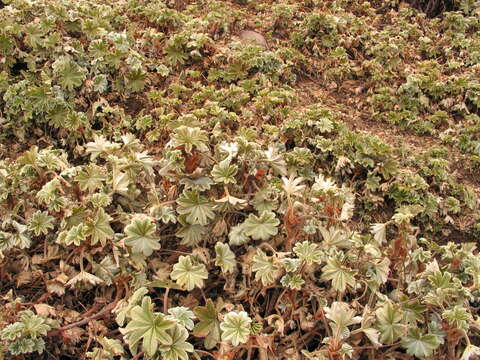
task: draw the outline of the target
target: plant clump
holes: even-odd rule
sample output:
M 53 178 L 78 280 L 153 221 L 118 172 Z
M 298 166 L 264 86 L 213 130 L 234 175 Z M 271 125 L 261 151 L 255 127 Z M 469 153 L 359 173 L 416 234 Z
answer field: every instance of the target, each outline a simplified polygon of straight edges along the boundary
M 406 3 L 339 0 L 317 1 L 172 1 L 2 0 L 0 10 L 0 360 L 20 356 L 50 359 L 78 357 L 97 360 L 130 359 L 311 359 L 474 359 L 480 356 L 479 180 L 480 148 L 480 5 L 474 1 L 459 1 L 433 19 Z M 241 41 L 237 34 L 255 33 L 253 41 Z

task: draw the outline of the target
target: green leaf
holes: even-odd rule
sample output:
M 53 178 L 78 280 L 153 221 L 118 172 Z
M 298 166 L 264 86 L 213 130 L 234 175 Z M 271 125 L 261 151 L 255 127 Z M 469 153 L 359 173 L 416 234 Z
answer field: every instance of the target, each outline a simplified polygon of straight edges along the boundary
M 16 355 L 34 352 L 42 353 L 45 348 L 45 342 L 41 337 L 47 335 L 48 331 L 59 326 L 58 322 L 33 313 L 30 309 L 18 312 L 19 319 L 20 320 L 3 328 L 0 332 L 0 339 L 6 343 L 10 342 L 8 349 L 12 355 Z
M 125 351 L 123 347 L 122 342 L 118 339 L 112 339 L 101 336 L 98 336 L 96 340 L 103 348 L 95 347 L 92 352 L 87 352 L 86 355 L 89 358 L 95 360 L 113 360 L 115 356 L 121 356 L 125 354 Z
M 235 246 L 239 246 L 245 244 L 246 244 L 250 241 L 250 237 L 245 234 L 245 229 L 244 224 L 240 224 L 235 226 L 231 228 L 228 236 L 229 238 L 229 244 Z
M 406 336 L 402 342 L 402 346 L 406 349 L 408 354 L 421 358 L 427 357 L 432 355 L 435 349 L 439 347 L 441 343 L 439 336 L 434 334 L 422 334 L 420 328 L 411 328 Z
M 147 355 L 152 356 L 155 354 L 158 349 L 160 344 L 166 345 L 171 344 L 173 340 L 171 335 L 166 331 L 175 326 L 175 322 L 170 320 L 165 319 L 163 314 L 154 313 L 150 297 L 147 296 L 143 298 L 141 306 L 135 306 L 131 311 L 131 320 L 123 330 L 123 334 L 126 336 L 126 340 L 132 350 L 135 352 L 140 341 L 143 339 L 142 346 Z
M 57 239 L 57 243 L 63 244 L 67 246 L 73 244 L 77 246 L 80 246 L 82 242 L 86 240 L 87 234 L 86 235 L 87 228 L 85 224 L 81 224 L 72 227 L 67 231 L 63 231 L 58 235 Z
M 215 328 L 219 326 L 218 315 L 217 311 L 214 304 L 211 299 L 208 299 L 205 306 L 198 306 L 194 309 L 194 313 L 200 321 L 194 327 L 193 332 L 195 336 L 204 337 L 213 332 Z
M 460 360 L 468 360 L 472 359 L 472 356 L 476 357 L 480 356 L 480 347 L 475 346 L 475 345 L 470 344 L 466 346 L 464 351 Z
M 305 282 L 300 274 L 286 274 L 286 275 L 282 277 L 280 281 L 282 285 L 283 286 L 291 288 L 289 289 L 299 290 L 303 287 L 302 286 Z
M 333 302 L 331 307 L 325 307 L 325 315 L 330 321 L 331 319 L 330 326 L 332 329 L 333 337 L 337 339 L 347 339 L 350 335 L 350 330 L 347 328 L 352 325 L 361 323 L 363 317 L 355 316 L 355 311 L 351 308 L 349 304 L 342 302 Z
M 95 275 L 104 281 L 108 285 L 112 285 L 114 276 L 119 272 L 119 269 L 110 256 L 105 256 L 99 264 L 95 263 L 93 265 L 93 271 Z
M 256 273 L 255 276 L 255 280 L 261 280 L 262 284 L 265 286 L 273 283 L 279 269 L 275 264 L 275 260 L 274 257 L 268 257 L 263 251 L 259 249 L 253 258 L 252 271 Z
M 20 320 L 23 325 L 24 323 L 24 333 L 29 334 L 27 335 L 34 338 L 47 335 L 47 332 L 52 329 L 52 326 L 46 322 L 46 318 L 39 315 L 35 315 L 31 310 L 27 310 L 20 313 Z
M 135 67 L 135 68 L 128 72 L 125 76 L 125 80 L 126 88 L 132 91 L 132 92 L 136 92 L 141 91 L 144 87 L 146 83 L 147 77 L 147 72 L 145 71 L 140 67 Z
M 30 247 L 31 245 L 31 240 L 30 236 L 27 232 L 27 226 L 19 223 L 15 221 L 12 221 L 12 224 L 16 231 L 12 235 L 12 239 L 15 245 L 21 249 L 25 249 Z
M 75 88 L 80 86 L 86 78 L 87 71 L 76 63 L 67 57 L 62 57 L 53 63 L 52 67 L 57 78 L 61 86 L 70 91 L 71 91 Z
M 237 346 L 241 343 L 246 343 L 250 335 L 250 331 L 252 320 L 245 311 L 239 312 L 230 312 L 226 314 L 223 321 L 220 325 L 222 332 L 222 340 L 227 341 L 231 341 L 232 345 Z
M 106 245 L 107 240 L 113 238 L 114 232 L 110 225 L 110 221 L 113 219 L 107 214 L 106 214 L 103 208 L 99 208 L 94 219 L 86 222 L 86 235 L 91 237 L 91 244 L 95 245 L 99 240 L 103 247 Z
M 283 155 L 279 154 L 278 154 L 277 150 L 273 147 L 269 147 L 267 151 L 265 151 L 265 158 L 267 163 L 279 174 L 283 176 L 287 175 L 286 163 L 283 157 Z
M 187 153 L 191 153 L 192 149 L 195 147 L 200 151 L 205 152 L 209 150 L 205 143 L 209 142 L 205 132 L 199 128 L 195 127 L 179 126 L 175 131 L 169 144 L 171 146 L 175 148 L 178 147 L 183 147 Z
M 170 330 L 169 329 L 169 334 L 172 340 L 167 344 L 163 344 L 159 347 L 163 360 L 189 360 L 188 352 L 193 352 L 194 349 L 192 345 L 186 341 L 188 337 L 188 333 L 186 329 L 179 325 L 177 325 Z
M 301 177 L 295 178 L 293 174 L 288 178 L 286 177 L 282 177 L 283 186 L 283 190 L 284 190 L 288 197 L 293 196 L 301 196 L 301 192 L 305 189 L 306 185 L 301 185 L 301 183 L 304 179 Z
M 150 256 L 154 250 L 160 249 L 159 237 L 154 236 L 156 230 L 156 226 L 152 219 L 144 215 L 137 215 L 131 220 L 130 224 L 126 226 L 124 231 L 127 236 L 125 240 L 126 245 L 131 246 L 134 253 L 142 253 L 146 256 Z
M 37 146 L 32 146 L 29 150 L 24 152 L 17 160 L 17 163 L 23 165 L 28 165 L 34 167 L 39 166 L 38 161 L 39 157 L 38 148 Z
M 204 237 L 207 233 L 207 228 L 201 225 L 197 224 L 190 224 L 184 220 L 185 216 L 180 216 L 178 220 L 183 226 L 177 231 L 175 235 L 180 238 L 182 238 L 181 244 L 192 247 L 198 244 Z
M 374 238 L 378 245 L 381 246 L 386 240 L 386 227 L 387 223 L 378 223 L 371 225 L 371 231 L 374 236 Z
M 87 166 L 77 175 L 75 179 L 79 184 L 81 190 L 84 191 L 89 190 L 87 191 L 92 192 L 102 187 L 103 183 L 106 179 L 106 175 L 102 172 L 102 168 L 93 164 Z
M 229 246 L 218 241 L 215 246 L 216 257 L 215 261 L 215 265 L 221 267 L 223 273 L 228 273 L 233 271 L 236 265 L 235 254 L 231 250 Z
M 32 216 L 29 221 L 28 228 L 31 231 L 37 236 L 41 234 L 46 235 L 48 231 L 54 228 L 53 222 L 54 218 L 47 213 L 49 212 L 36 211 Z
M 99 74 L 93 78 L 93 88 L 95 92 L 101 93 L 105 92 L 108 88 L 108 81 L 107 76 L 103 74 Z
M 469 323 L 473 320 L 470 312 L 464 307 L 456 304 L 453 308 L 445 310 L 442 314 L 442 317 L 452 326 L 463 330 L 467 333 L 469 329 Z
M 112 183 L 112 189 L 113 191 L 122 195 L 126 195 L 128 192 L 128 187 L 130 183 L 130 180 L 127 173 L 119 171 L 116 169 L 113 170 Z
M 204 280 L 208 278 L 208 273 L 204 264 L 199 264 L 193 265 L 191 256 L 180 256 L 178 262 L 173 266 L 173 270 L 170 274 L 170 277 L 177 282 L 180 286 L 184 287 L 187 291 L 191 291 L 195 287 L 201 288 L 204 284 Z
M 214 182 L 211 178 L 204 176 L 200 176 L 202 177 L 195 178 L 191 178 L 185 177 L 180 180 L 180 184 L 185 185 L 184 190 L 196 190 L 200 192 L 204 191 L 209 190 L 214 183 Z
M 318 245 L 307 241 L 296 243 L 293 250 L 299 259 L 306 262 L 307 264 L 320 263 L 322 259 L 322 252 L 318 249 Z
M 198 191 L 193 190 L 191 191 L 184 191 L 181 196 L 177 200 L 177 205 L 178 203 L 177 211 L 179 214 L 186 215 L 186 220 L 191 224 L 207 225 L 215 216 L 215 214 L 212 209 L 213 206 L 212 203 L 200 195 Z
M 150 211 L 150 215 L 156 219 L 161 221 L 166 224 L 169 223 L 173 223 L 173 224 L 177 223 L 177 216 L 171 206 L 156 205 L 151 207 Z
M 186 307 L 180 306 L 181 307 L 177 307 L 168 309 L 168 313 L 171 314 L 165 318 L 176 321 L 177 323 L 178 324 L 184 327 L 189 330 L 192 330 L 194 327 L 194 322 L 191 320 L 195 318 L 195 315 L 190 309 Z
M 131 319 L 131 311 L 135 306 L 139 305 L 144 296 L 148 293 L 148 289 L 144 287 L 137 289 L 129 298 L 127 303 L 124 299 L 120 300 L 120 301 L 116 311 L 117 315 L 115 321 L 121 326 L 123 326 L 127 317 Z
M 236 183 L 235 176 L 238 170 L 238 166 L 230 164 L 231 158 L 227 158 L 214 166 L 211 173 L 213 180 L 217 183 L 222 183 L 227 184 L 232 183 Z
M 273 212 L 264 212 L 259 216 L 250 214 L 243 224 L 243 227 L 245 234 L 255 240 L 267 240 L 278 233 L 278 229 L 277 227 L 280 223 Z
M 404 334 L 406 328 L 404 324 L 402 324 L 403 314 L 399 307 L 395 305 L 390 302 L 386 302 L 382 307 L 376 310 L 377 323 L 376 328 L 381 332 L 380 341 L 385 344 L 392 344 Z
M 353 288 L 356 283 L 353 270 L 352 270 L 345 266 L 336 258 L 329 258 L 326 265 L 322 268 L 322 272 L 321 279 L 324 281 L 332 281 L 332 286 L 334 290 L 344 292 L 348 285 Z
M 112 153 L 120 148 L 120 145 L 118 144 L 107 141 L 104 136 L 99 136 L 95 134 L 94 137 L 94 141 L 90 142 L 85 145 L 85 150 L 87 154 L 89 154 L 92 161 L 96 159 L 98 156 Z
M 242 199 L 229 195 L 227 195 L 215 200 L 216 205 L 212 208 L 217 211 L 226 213 L 245 208 L 247 205 L 247 200 Z

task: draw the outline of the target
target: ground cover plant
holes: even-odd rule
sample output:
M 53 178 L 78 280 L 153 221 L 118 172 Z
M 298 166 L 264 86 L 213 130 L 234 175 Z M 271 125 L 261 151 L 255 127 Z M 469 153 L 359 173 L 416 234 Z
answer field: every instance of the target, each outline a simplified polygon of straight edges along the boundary
M 474 0 L 426 1 L 282 0 L 278 1 L 60 0 L 1 0 L 0 11 L 0 359 L 262 359 L 479 359 L 480 355 L 480 210 L 480 4 Z M 244 29 L 258 33 L 252 41 L 239 35 Z

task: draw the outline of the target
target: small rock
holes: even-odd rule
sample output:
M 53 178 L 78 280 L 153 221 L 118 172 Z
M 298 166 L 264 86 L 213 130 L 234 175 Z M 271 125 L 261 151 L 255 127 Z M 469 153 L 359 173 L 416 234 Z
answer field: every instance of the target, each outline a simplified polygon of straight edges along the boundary
M 264 37 L 264 36 L 257 32 L 249 30 L 244 30 L 240 32 L 239 37 L 242 42 L 249 43 L 255 45 L 261 46 L 266 49 L 268 49 L 268 45 Z

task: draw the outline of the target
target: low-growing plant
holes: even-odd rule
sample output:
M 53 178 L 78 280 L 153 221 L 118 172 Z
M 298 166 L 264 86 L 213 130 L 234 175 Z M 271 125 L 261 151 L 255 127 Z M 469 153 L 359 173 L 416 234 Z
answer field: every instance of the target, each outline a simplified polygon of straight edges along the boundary
M 479 164 L 478 4 L 469 1 L 457 2 L 458 10 L 433 19 L 400 2 L 311 1 L 235 4 L 217 1 L 104 1 L 95 4 L 87 1 L 5 0 L 0 3 L 0 295 L 0 346 L 4 357 L 42 355 L 53 358 L 83 355 L 90 359 L 274 359 L 447 358 L 467 360 L 478 357 L 480 264 L 478 258 L 478 180 L 462 159 Z M 268 31 L 269 49 L 233 41 L 239 30 L 259 25 L 254 31 Z M 416 147 L 409 149 L 413 135 Z

